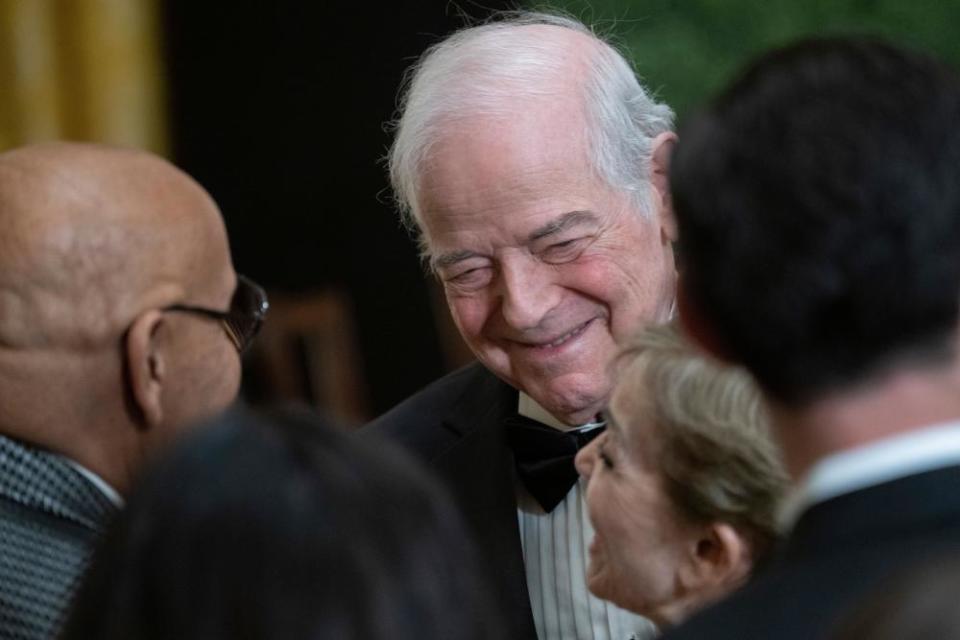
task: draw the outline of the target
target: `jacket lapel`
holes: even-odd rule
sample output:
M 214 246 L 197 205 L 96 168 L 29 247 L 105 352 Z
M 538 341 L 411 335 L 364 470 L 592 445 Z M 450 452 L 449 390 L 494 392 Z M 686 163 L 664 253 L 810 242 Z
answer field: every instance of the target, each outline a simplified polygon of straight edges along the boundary
M 106 522 L 115 512 L 116 508 L 105 495 L 88 481 L 61 456 L 35 448 L 4 436 L 0 436 L 0 495 L 31 510 L 46 512 L 77 524 L 100 534 Z
M 474 533 L 484 561 L 491 570 L 494 583 L 504 600 L 505 606 L 512 608 L 507 618 L 523 628 L 515 630 L 516 638 L 535 638 L 519 531 L 516 498 L 516 479 L 513 453 L 506 443 L 504 418 L 516 412 L 518 392 L 485 370 L 478 373 L 475 385 L 466 391 L 444 421 L 444 427 L 460 437 L 433 461 L 436 470 L 447 482 Z

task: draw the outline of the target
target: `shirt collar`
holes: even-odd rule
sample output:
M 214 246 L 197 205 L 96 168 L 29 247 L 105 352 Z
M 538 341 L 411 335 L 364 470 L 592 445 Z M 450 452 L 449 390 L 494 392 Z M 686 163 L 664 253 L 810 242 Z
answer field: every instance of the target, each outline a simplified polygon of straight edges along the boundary
M 99 476 L 77 462 L 67 457 L 62 457 L 64 461 L 72 467 L 98 489 L 112 504 L 118 508 L 123 508 L 124 504 L 124 500 L 120 494 L 111 486 Z
M 782 505 L 778 519 L 782 531 L 792 528 L 802 512 L 811 506 L 838 496 L 922 472 L 960 463 L 960 420 L 933 425 L 873 442 L 862 446 L 832 454 L 820 459 L 797 483 Z

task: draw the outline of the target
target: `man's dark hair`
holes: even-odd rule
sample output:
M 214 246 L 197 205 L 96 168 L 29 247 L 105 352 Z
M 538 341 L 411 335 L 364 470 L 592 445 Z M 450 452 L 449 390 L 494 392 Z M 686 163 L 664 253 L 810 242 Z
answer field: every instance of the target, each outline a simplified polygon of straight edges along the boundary
M 951 71 L 930 58 L 868 39 L 819 39 L 800 42 L 762 57 L 682 131 L 671 169 L 672 188 L 681 241 L 682 276 L 689 301 L 732 357 L 746 365 L 770 396 L 788 405 L 804 404 L 830 391 L 854 385 L 904 358 L 945 358 L 951 354 L 960 298 L 960 82 Z
M 402 638 L 477 640 L 501 637 L 489 592 L 477 577 L 473 550 L 459 518 L 445 494 L 407 457 L 388 443 L 351 437 L 305 414 L 285 414 L 268 418 L 233 412 L 214 425 L 190 436 L 146 476 L 99 548 L 86 583 L 82 588 L 61 640 L 141 640 L 233 638 L 251 640 L 329 638 L 383 640 Z

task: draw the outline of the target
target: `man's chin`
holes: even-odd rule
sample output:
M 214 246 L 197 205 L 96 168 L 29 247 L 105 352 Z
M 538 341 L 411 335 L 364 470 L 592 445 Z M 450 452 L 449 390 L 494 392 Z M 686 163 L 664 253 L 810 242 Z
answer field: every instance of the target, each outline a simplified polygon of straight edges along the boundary
M 598 392 L 586 392 L 582 387 L 575 390 L 563 389 L 553 389 L 535 390 L 527 393 L 554 417 L 571 426 L 576 426 L 592 422 L 604 406 L 605 395 Z
M 559 374 L 534 367 L 510 366 L 480 357 L 480 360 L 495 374 L 507 383 L 528 395 L 555 418 L 571 426 L 577 426 L 594 420 L 596 415 L 603 409 L 609 393 L 610 382 L 604 374 L 599 379 L 594 375 L 577 371 Z M 590 370 L 586 366 L 583 371 Z

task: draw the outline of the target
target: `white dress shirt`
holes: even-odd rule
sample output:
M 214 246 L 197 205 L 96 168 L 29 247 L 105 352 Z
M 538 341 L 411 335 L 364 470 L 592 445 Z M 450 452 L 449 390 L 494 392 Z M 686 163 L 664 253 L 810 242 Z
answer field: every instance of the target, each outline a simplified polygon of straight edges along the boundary
M 801 479 L 784 502 L 779 515 L 781 530 L 788 531 L 804 511 L 814 504 L 868 487 L 927 471 L 960 464 L 960 420 L 933 425 L 876 441 L 863 446 L 842 451 L 822 458 Z
M 540 640 L 645 640 L 656 636 L 656 627 L 647 619 L 619 608 L 590 594 L 586 586 L 586 569 L 589 561 L 588 547 L 594 533 L 584 501 L 585 482 L 582 478 L 550 513 L 546 513 L 519 482 L 517 489 L 519 525 L 528 587 L 537 634 Z M 520 393 L 519 413 L 552 427 L 564 430 L 572 429 L 558 421 L 528 396 Z

